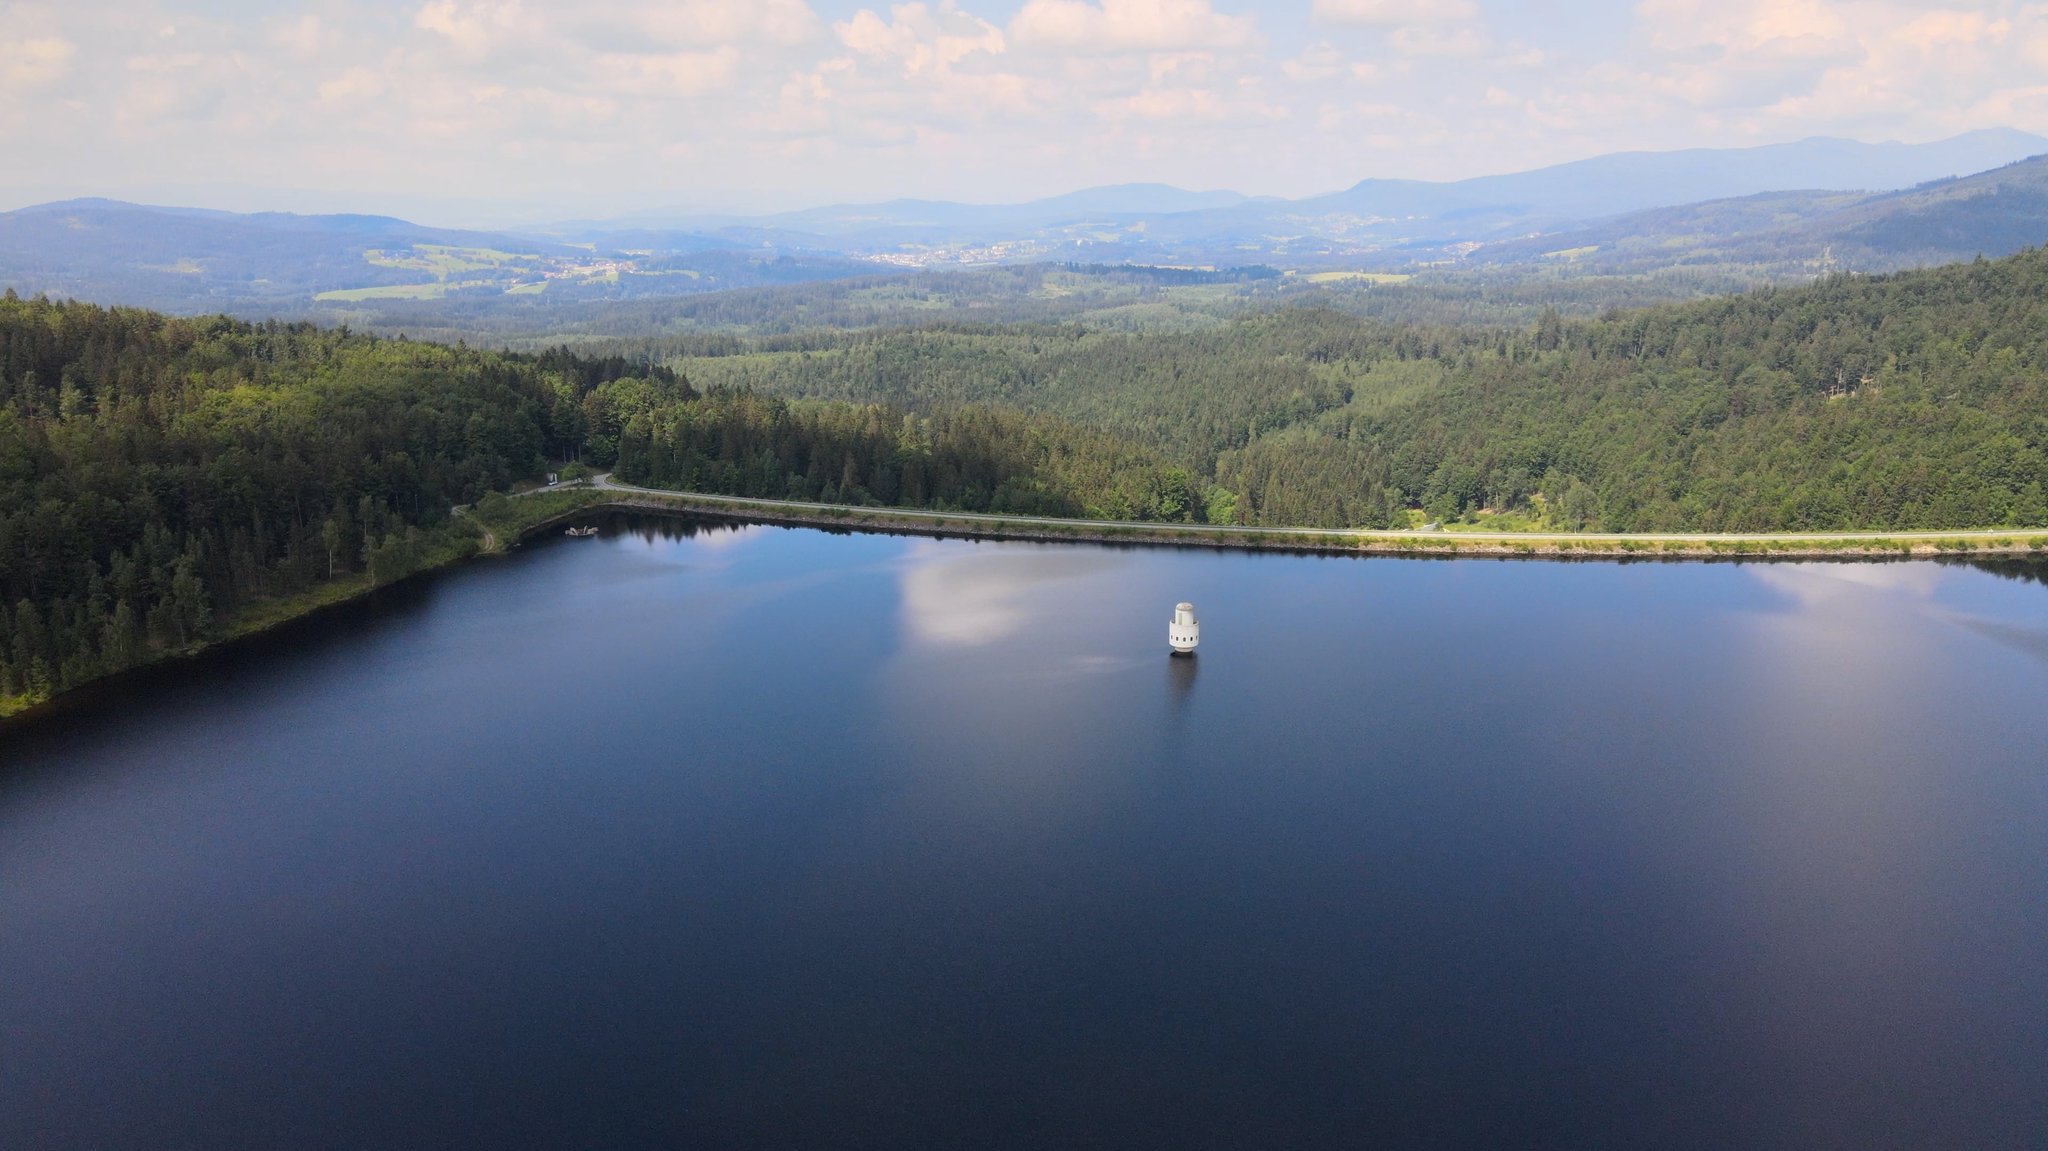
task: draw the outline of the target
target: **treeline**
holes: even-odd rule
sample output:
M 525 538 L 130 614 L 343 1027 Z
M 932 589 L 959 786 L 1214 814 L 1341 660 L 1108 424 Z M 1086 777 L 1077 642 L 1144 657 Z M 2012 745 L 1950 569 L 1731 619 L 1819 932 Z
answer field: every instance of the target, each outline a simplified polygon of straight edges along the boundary
M 921 415 L 882 405 L 794 403 L 748 391 L 717 389 L 700 396 L 629 385 L 604 389 L 594 398 L 605 406 L 594 442 L 603 445 L 617 426 L 615 456 L 597 453 L 597 463 L 613 465 L 620 479 L 648 486 L 803 501 L 1088 518 L 1199 521 L 1206 515 L 1206 491 L 1189 470 L 1169 464 L 1155 449 L 1062 420 L 993 407 L 957 408 Z

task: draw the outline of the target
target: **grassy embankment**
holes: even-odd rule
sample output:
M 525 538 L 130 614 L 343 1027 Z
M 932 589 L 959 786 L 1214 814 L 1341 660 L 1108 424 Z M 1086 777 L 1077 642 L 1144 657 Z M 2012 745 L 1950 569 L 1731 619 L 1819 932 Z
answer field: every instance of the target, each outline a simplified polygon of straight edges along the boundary
M 1228 529 L 1196 524 L 1133 523 L 1121 524 L 870 507 L 822 506 L 637 489 L 614 489 L 606 503 L 623 508 L 686 512 L 780 523 L 852 529 L 993 538 L 1308 551 L 1388 555 L 1707 559 L 1721 558 L 1852 559 L 1923 557 L 1954 555 L 2048 555 L 2048 528 L 1920 533 L 1792 533 L 1777 535 L 1670 535 L 1638 536 L 1518 532 L 1512 533 L 1356 531 L 1274 528 Z

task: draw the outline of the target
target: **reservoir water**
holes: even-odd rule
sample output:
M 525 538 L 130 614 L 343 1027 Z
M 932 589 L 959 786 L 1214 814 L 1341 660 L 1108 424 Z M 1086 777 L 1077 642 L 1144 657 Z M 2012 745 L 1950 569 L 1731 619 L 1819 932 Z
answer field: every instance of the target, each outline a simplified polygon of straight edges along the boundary
M 951 541 L 615 517 L 596 540 L 548 540 L 187 664 L 121 682 L 0 735 L 0 1148 L 848 1147 L 2043 1148 L 2048 1134 L 2048 589 L 2024 566 L 1421 561 Z M 1178 600 L 1200 607 L 1200 655 L 1170 660 L 1165 625 Z

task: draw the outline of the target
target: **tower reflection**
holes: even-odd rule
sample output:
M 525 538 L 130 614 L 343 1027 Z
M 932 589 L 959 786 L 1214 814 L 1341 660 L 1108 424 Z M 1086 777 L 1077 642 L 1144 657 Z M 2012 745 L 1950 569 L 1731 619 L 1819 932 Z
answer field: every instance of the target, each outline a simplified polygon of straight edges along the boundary
M 1185 713 L 1194 690 L 1198 673 L 1199 657 L 1191 653 L 1173 655 L 1166 658 L 1169 693 L 1173 713 L 1177 718 Z

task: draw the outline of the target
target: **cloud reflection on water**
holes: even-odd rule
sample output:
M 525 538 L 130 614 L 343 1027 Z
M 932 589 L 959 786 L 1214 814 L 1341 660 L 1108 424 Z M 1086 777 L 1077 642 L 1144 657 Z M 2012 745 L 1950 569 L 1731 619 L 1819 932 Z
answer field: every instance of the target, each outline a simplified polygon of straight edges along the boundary
M 1959 569 L 1923 561 L 1850 564 L 1766 564 L 1753 568 L 1755 576 L 1766 585 L 1793 598 L 1799 606 L 1798 616 L 1810 627 L 1843 633 L 1838 642 L 1850 647 L 1866 648 L 1883 643 L 1879 632 L 1896 628 L 1896 616 L 1903 608 L 1925 619 L 1955 626 L 2040 660 L 2048 661 L 2048 629 L 2034 623 L 1989 617 L 1944 606 L 1937 595 Z
M 920 540 L 909 544 L 896 563 L 904 646 L 876 685 L 905 761 L 929 765 L 919 825 L 961 828 L 970 840 L 1009 841 L 1065 834 L 1074 819 L 1084 820 L 1129 780 L 1111 767 L 1131 755 L 1130 742 L 1144 737 L 1132 703 L 1143 662 L 1119 632 L 1131 617 L 1129 580 L 1121 577 L 1132 557 L 1104 549 L 1032 544 Z
M 1937 593 L 1951 573 L 1930 563 L 1773 564 L 1751 566 L 1752 577 L 1786 598 L 1781 608 L 1751 617 L 1748 678 L 1758 714 L 1772 716 L 1777 741 L 1814 739 L 1819 746 L 1809 749 L 1822 760 L 1833 760 L 1847 747 L 1874 753 L 1883 724 L 1871 712 L 1873 700 L 1892 699 L 1885 718 L 1897 722 L 1917 712 L 1926 696 L 1915 687 L 1932 661 L 1954 657 L 1939 637 L 1948 615 L 1938 604 Z
M 1772 563 L 1755 565 L 1751 570 L 1759 581 L 1798 600 L 1804 606 L 1812 608 L 1845 602 L 1875 592 L 1887 592 L 1919 599 L 1930 599 L 1947 575 L 1942 567 L 1927 563 L 1886 563 L 1827 564 L 1809 563 Z
M 965 552 L 937 541 L 918 541 L 904 554 L 901 571 L 903 620 L 909 639 L 915 644 L 938 647 L 986 646 L 1016 635 L 1037 614 L 1060 610 L 1052 591 L 1118 567 L 1123 559 L 1114 553 L 1090 549 L 998 550 Z

